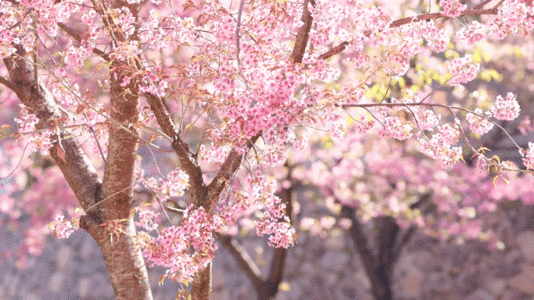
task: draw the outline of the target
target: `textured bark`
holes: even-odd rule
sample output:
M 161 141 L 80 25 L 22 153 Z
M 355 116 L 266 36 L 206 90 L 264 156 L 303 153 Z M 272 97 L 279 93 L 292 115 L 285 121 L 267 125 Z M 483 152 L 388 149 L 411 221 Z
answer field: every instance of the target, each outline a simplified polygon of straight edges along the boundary
M 127 71 L 131 66 L 114 62 L 111 66 L 113 72 L 124 72 L 116 78 L 112 75 L 110 76 L 111 88 L 111 118 L 124 126 L 127 130 L 113 123 L 110 126 L 108 150 L 102 187 L 102 200 L 99 205 L 100 211 L 99 215 L 103 223 L 115 220 L 125 220 L 124 231 L 117 236 L 111 235 L 101 226 L 91 226 L 91 222 L 86 222 L 88 230 L 98 243 L 104 255 L 112 285 L 114 289 L 116 299 L 152 299 L 145 265 L 140 251 L 135 249 L 135 240 L 131 237 L 135 236 L 135 227 L 129 213 L 132 208 L 134 177 L 134 167 L 138 144 L 137 131 L 134 127 L 128 125 L 138 121 L 139 94 L 135 81 L 124 87 L 119 86 L 123 77 L 132 75 Z
M 304 24 L 300 27 L 295 40 L 295 44 L 290 58 L 292 62 L 297 63 L 302 63 L 302 61 L 309 38 L 309 34 L 313 22 L 313 18 L 308 8 L 308 4 L 315 5 L 315 0 L 305 0 L 303 4 L 304 6 L 303 13 L 301 17 L 301 20 Z
M 102 187 L 101 180 L 80 146 L 73 137 L 63 138 L 62 131 L 50 151 L 52 157 L 61 170 L 81 205 L 89 215 L 82 218 L 81 226 L 87 230 L 100 246 L 105 258 L 117 299 L 152 299 L 146 271 L 140 251 L 135 251 L 133 240 L 125 234 L 122 234 L 112 242 L 109 234 L 103 226 L 97 225 L 106 220 L 128 218 L 131 196 L 132 176 L 128 173 L 133 171 L 133 159 L 137 145 L 135 138 L 121 130 L 115 128 L 115 132 L 111 135 L 110 144 L 116 145 L 110 148 L 108 163 L 114 165 L 107 167 L 107 183 L 103 185 L 107 190 L 101 192 Z M 4 60 L 11 82 L 11 87 L 25 106 L 39 118 L 38 129 L 48 128 L 53 129 L 60 122 L 61 114 L 51 94 L 35 75 L 34 69 L 31 63 L 26 60 L 26 53 L 22 47 L 18 47 L 16 54 Z M 129 101 L 128 105 L 115 105 L 125 113 L 130 116 L 138 114 Z M 121 189 L 128 186 L 130 188 L 107 199 L 99 205 L 95 206 L 102 198 L 102 194 L 107 195 L 114 195 L 113 190 Z M 132 236 L 135 232 L 132 222 L 128 220 L 123 230 Z M 60 148 L 65 152 L 64 160 L 57 154 Z M 116 90 L 114 94 L 118 95 L 120 91 Z M 121 154 L 127 154 L 126 159 Z
M 140 250 L 135 248 L 135 227 L 130 216 L 133 201 L 134 167 L 138 144 L 138 131 L 133 125 L 138 121 L 139 107 L 139 84 L 133 75 L 138 67 L 134 59 L 124 62 L 115 60 L 110 66 L 110 116 L 115 122 L 110 123 L 108 149 L 108 155 L 105 162 L 105 170 L 97 213 L 83 219 L 81 225 L 95 238 L 103 253 L 107 266 L 109 275 L 115 294 L 115 299 L 152 299 L 146 268 Z M 94 1 L 96 11 L 99 12 L 104 22 L 108 27 L 113 38 L 116 43 L 127 42 L 126 36 L 120 27 L 114 24 L 113 19 L 105 13 L 107 10 L 102 1 Z M 132 14 L 136 18 L 139 11 L 139 4 L 129 4 L 125 1 L 112 1 L 111 8 L 127 6 Z M 120 220 L 122 231 L 111 233 L 105 225 Z M 130 83 L 124 87 L 120 85 L 126 77 L 131 79 Z M 136 40 L 135 34 L 128 39 Z
M 210 299 L 212 284 L 212 265 L 210 262 L 206 268 L 200 271 L 195 275 L 191 292 L 192 300 L 208 300 Z
M 148 300 L 152 299 L 151 291 L 148 280 L 148 276 L 146 266 L 140 251 L 135 248 L 133 239 L 129 237 L 135 235 L 135 228 L 133 220 L 128 220 L 127 224 L 123 227 L 124 233 L 118 235 L 110 235 L 103 226 L 99 226 L 90 216 L 83 216 L 80 221 L 80 226 L 88 231 L 96 241 L 103 253 L 111 283 L 113 287 L 115 295 L 115 299 L 139 299 Z
M 52 130 L 62 117 L 52 96 L 41 81 L 34 76 L 34 69 L 31 63 L 26 60 L 27 52 L 20 46 L 16 46 L 17 50 L 16 55 L 3 59 L 11 80 L 11 87 L 23 104 L 28 108 L 30 112 L 36 115 L 40 122 L 35 126 L 39 129 L 49 128 Z M 56 141 L 50 149 L 51 156 L 59 167 L 78 200 L 83 208 L 87 209 L 96 202 L 96 195 L 101 181 L 92 165 L 75 138 L 61 138 L 61 145 L 62 149 L 65 153 L 65 161 L 58 156 L 59 145 Z

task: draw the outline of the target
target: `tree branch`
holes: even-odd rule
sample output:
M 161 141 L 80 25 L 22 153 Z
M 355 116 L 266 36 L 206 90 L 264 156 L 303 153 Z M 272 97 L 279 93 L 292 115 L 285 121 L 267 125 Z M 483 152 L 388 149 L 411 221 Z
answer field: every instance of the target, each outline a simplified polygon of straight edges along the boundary
M 0 77 L 0 84 L 2 84 L 11 90 L 16 93 L 20 93 L 19 92 L 15 84 L 12 82 L 8 80 L 1 76 Z
M 345 50 L 346 46 L 347 46 L 351 43 L 344 41 L 346 42 L 343 42 L 339 45 L 333 48 L 322 54 L 318 57 L 318 59 L 323 60 L 325 60 L 332 56 L 337 54 Z
M 430 13 L 419 15 L 415 17 L 407 17 L 396 20 L 390 23 L 389 28 L 395 28 L 415 21 L 419 21 L 435 19 L 442 18 L 449 18 L 441 13 L 437 12 L 435 13 Z M 460 16 L 483 15 L 496 15 L 498 12 L 498 7 L 502 4 L 502 0 L 493 7 L 488 9 L 478 9 L 492 0 L 487 0 L 471 8 L 464 10 Z M 350 42 L 344 41 L 339 45 L 333 48 L 322 54 L 317 58 L 322 59 L 326 59 L 341 52 L 345 50 L 346 46 L 350 45 Z
M 406 17 L 395 21 L 391 23 L 389 27 L 392 28 L 399 27 L 406 24 L 416 21 L 420 21 L 427 20 L 442 18 L 448 18 L 447 16 L 441 13 L 438 12 L 434 13 L 430 13 L 419 15 L 415 17 Z M 459 17 L 465 16 L 478 15 L 496 15 L 498 12 L 498 6 L 504 1 L 502 1 L 493 7 L 488 9 L 479 9 L 469 8 L 463 11 Z
M 302 63 L 302 61 L 309 37 L 309 32 L 310 32 L 313 19 L 310 12 L 308 8 L 308 4 L 316 5 L 314 0 L 305 0 L 303 6 L 304 4 L 303 14 L 300 20 L 305 23 L 299 28 L 295 42 L 295 43 L 290 59 L 294 63 Z
M 176 153 L 183 169 L 189 175 L 193 200 L 195 204 L 201 202 L 200 198 L 206 193 L 205 186 L 202 176 L 202 170 L 197 164 L 191 156 L 187 144 L 180 138 L 179 133 L 166 106 L 163 99 L 151 93 L 145 93 L 144 95 L 151 108 L 155 115 L 157 121 L 165 134 L 173 140 L 172 146 Z
M 82 43 L 82 35 L 78 33 L 73 29 L 69 27 L 65 24 L 60 22 L 59 24 L 58 22 L 58 26 L 70 36 L 75 39 L 78 43 Z M 104 52 L 103 51 L 96 48 L 93 48 L 93 52 L 103 58 L 104 60 L 109 61 L 110 59 L 109 55 Z
M 230 236 L 221 234 L 216 234 L 217 237 L 223 246 L 227 248 L 237 262 L 240 267 L 252 283 L 257 291 L 262 289 L 262 284 L 263 282 L 261 272 L 259 268 L 255 263 L 253 259 L 249 256 L 246 250 L 241 246 L 239 242 Z
M 219 196 L 222 191 L 231 178 L 239 168 L 243 159 L 246 154 L 239 154 L 234 148 L 228 155 L 214 179 L 210 183 L 207 188 L 208 198 L 209 202 Z M 255 143 L 261 135 L 261 133 L 257 133 L 247 144 L 247 151 L 252 148 Z M 214 203 L 210 202 L 202 206 L 208 211 L 210 211 Z
M 47 128 L 54 129 L 58 125 L 61 115 L 51 93 L 46 88 L 40 80 L 36 82 L 33 73 L 33 66 L 25 58 L 27 53 L 22 46 L 16 45 L 17 52 L 4 60 L 11 82 L 14 86 L 13 90 L 24 105 L 29 108 L 30 112 L 36 115 L 40 122 L 36 126 L 37 129 L 43 129 Z M 61 149 L 58 143 L 58 136 L 56 136 L 53 145 L 49 150 L 52 157 L 61 170 L 69 185 L 72 189 L 82 208 L 87 209 L 97 202 L 101 181 L 91 163 L 76 140 L 72 137 L 63 136 L 63 132 L 60 130 L 61 140 Z M 58 151 L 64 151 L 64 159 L 58 155 Z

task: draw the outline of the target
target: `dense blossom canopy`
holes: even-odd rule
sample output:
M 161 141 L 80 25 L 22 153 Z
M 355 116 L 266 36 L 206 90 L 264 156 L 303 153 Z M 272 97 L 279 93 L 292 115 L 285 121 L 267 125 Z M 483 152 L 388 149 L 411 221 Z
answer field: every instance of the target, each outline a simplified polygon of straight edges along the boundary
M 455 92 L 478 77 L 491 75 L 482 47 L 521 40 L 534 30 L 534 5 L 525 0 L 473 1 L 444 0 L 430 6 L 424 1 L 404 1 L 402 6 L 385 1 L 341 0 L 169 1 L 0 0 L 0 36 L 2 123 L 2 134 L 13 138 L 2 141 L 0 176 L 12 178 L 6 194 L 0 194 L 0 209 L 14 223 L 24 211 L 34 214 L 24 250 L 38 255 L 44 241 L 42 237 L 48 223 L 57 237 L 66 237 L 80 224 L 92 230 L 74 209 L 76 197 L 86 214 L 106 229 L 109 236 L 132 235 L 148 263 L 166 266 L 172 279 L 187 283 L 212 260 L 216 249 L 213 233 L 227 231 L 240 218 L 252 214 L 258 235 L 269 235 L 269 245 L 287 248 L 295 242 L 295 231 L 285 213 L 286 206 L 275 194 L 278 186 L 271 172 L 285 162 L 290 148 L 296 156 L 313 153 L 323 161 L 292 158 L 309 167 L 309 174 L 299 178 L 314 184 L 339 201 L 362 207 L 367 216 L 389 214 L 399 218 L 399 223 L 416 222 L 421 226 L 432 225 L 402 200 L 422 192 L 435 194 L 439 214 L 452 216 L 437 220 L 433 228 L 444 227 L 443 237 L 462 233 L 471 239 L 480 235 L 480 225 L 472 216 L 472 209 L 489 210 L 495 206 L 480 199 L 473 190 L 487 188 L 489 174 L 480 175 L 466 166 L 454 167 L 469 149 L 473 153 L 479 167 L 501 177 L 505 171 L 527 172 L 534 168 L 534 142 L 524 149 L 517 145 L 517 163 L 486 156 L 485 148 L 472 146 L 471 139 L 502 128 L 497 121 L 514 121 L 521 113 L 517 94 L 507 91 L 483 106 L 474 101 L 446 101 L 436 96 L 439 88 L 455 87 Z M 153 211 L 189 194 L 180 223 L 162 228 L 159 224 L 164 214 Z M 129 206 L 134 188 L 154 195 L 155 208 Z M 315 128 L 329 133 L 323 140 L 338 145 L 331 152 L 323 150 Z M 127 220 L 137 213 L 139 232 L 128 231 Z M 120 217 L 103 208 L 107 200 L 119 210 L 129 208 Z M 416 164 L 414 153 L 420 153 L 438 162 Z M 175 158 L 155 158 L 154 153 L 175 152 Z M 386 202 L 365 206 L 361 203 L 381 198 Z M 60 168 L 47 168 L 49 154 Z M 401 157 L 406 146 L 413 157 Z M 95 184 L 89 190 L 82 187 L 93 179 Z M 455 178 L 472 180 L 467 186 Z M 25 82 L 32 82 L 31 89 L 23 90 Z M 461 194 L 468 194 L 461 204 L 457 201 Z M 67 212 L 72 221 L 57 215 Z M 81 175 L 68 168 L 75 164 Z M 101 183 L 103 199 L 97 199 Z M 452 192 L 440 188 L 450 184 Z M 127 153 L 120 147 L 131 145 Z M 75 194 L 67 188 L 63 175 Z M 143 146 L 137 155 L 137 143 Z

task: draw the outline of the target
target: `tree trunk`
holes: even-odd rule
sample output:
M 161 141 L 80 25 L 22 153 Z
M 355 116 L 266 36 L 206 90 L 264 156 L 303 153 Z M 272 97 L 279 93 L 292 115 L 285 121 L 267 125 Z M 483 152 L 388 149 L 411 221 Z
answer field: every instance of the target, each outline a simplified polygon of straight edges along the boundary
M 200 271 L 196 274 L 194 278 L 192 290 L 191 292 L 192 300 L 209 300 L 211 293 L 211 282 L 212 284 L 211 272 L 212 264 L 210 263 L 206 268 Z
M 128 220 L 127 225 L 122 227 L 125 232 L 118 236 L 109 234 L 103 226 L 98 226 L 91 217 L 86 216 L 81 219 L 81 226 L 87 230 L 96 241 L 102 251 L 107 266 L 109 277 L 115 293 L 115 299 L 128 299 L 151 300 L 152 296 L 146 266 L 140 251 L 134 247 L 134 239 L 130 237 L 135 235 L 135 227 L 132 219 Z
M 352 223 L 349 232 L 362 261 L 367 275 L 371 284 L 371 293 L 376 300 L 389 300 L 393 299 L 391 286 L 392 272 L 396 257 L 393 252 L 395 242 L 399 227 L 395 222 L 391 223 L 387 216 L 383 219 L 376 219 L 376 222 L 379 224 L 377 242 L 378 242 L 378 254 L 374 254 L 361 224 L 355 215 L 356 209 L 345 205 L 342 208 L 342 217 L 351 219 Z
M 88 231 L 97 242 L 101 249 L 108 267 L 109 276 L 117 299 L 152 299 L 145 265 L 140 251 L 134 248 L 135 228 L 129 214 L 131 207 L 133 180 L 133 169 L 137 147 L 137 138 L 112 123 L 104 178 L 102 182 L 83 150 L 73 137 L 59 138 L 65 134 L 60 132 L 50 151 L 52 156 L 64 175 L 82 207 L 88 213 L 80 221 L 80 226 Z M 22 46 L 17 46 L 17 54 L 4 59 L 13 86 L 12 88 L 24 105 L 39 118 L 38 129 L 49 128 L 54 129 L 61 115 L 54 98 L 37 76 L 33 65 L 26 60 L 27 54 Z M 127 87 L 120 87 L 120 81 L 112 80 L 112 105 L 115 109 L 112 113 L 112 118 L 120 122 L 135 122 L 137 117 L 138 95 L 131 98 L 132 94 L 122 97 Z M 123 220 L 120 233 L 113 235 L 102 224 L 114 220 Z M 58 155 L 60 147 L 64 154 L 62 158 Z

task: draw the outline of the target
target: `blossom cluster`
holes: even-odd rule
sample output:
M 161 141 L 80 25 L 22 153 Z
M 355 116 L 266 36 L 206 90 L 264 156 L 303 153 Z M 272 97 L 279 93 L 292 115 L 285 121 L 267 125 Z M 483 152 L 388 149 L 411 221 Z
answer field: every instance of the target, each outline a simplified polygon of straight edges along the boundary
M 231 146 L 227 145 L 220 147 L 212 146 L 212 149 L 207 149 L 205 145 L 201 145 L 198 151 L 199 162 L 203 164 L 222 164 L 227 156 L 231 150 Z
M 494 106 L 492 106 L 491 111 L 496 119 L 501 120 L 511 121 L 515 119 L 519 116 L 520 108 L 519 104 L 517 101 L 517 97 L 512 93 L 507 93 L 506 97 L 503 99 L 501 95 L 497 96 Z
M 144 230 L 151 231 L 155 230 L 158 228 L 158 224 L 156 222 L 156 218 L 158 215 L 152 210 L 145 209 L 139 211 L 139 221 L 135 223 L 138 226 L 144 229 Z
M 72 224 L 72 222 L 68 220 L 63 216 L 57 216 L 54 222 L 51 223 L 48 227 L 48 229 L 52 231 L 53 234 L 56 238 L 61 239 L 68 238 L 76 229 Z
M 466 5 L 462 4 L 461 4 L 459 0 L 444 0 L 439 2 L 443 10 L 443 12 L 442 12 L 445 16 L 452 17 L 452 18 L 460 16 L 462 13 L 467 7 Z
M 473 45 L 479 41 L 484 38 L 484 33 L 483 28 L 481 23 L 477 21 L 473 21 L 470 25 L 464 27 L 459 31 L 456 34 L 457 38 L 462 42 L 469 46 Z
M 453 146 L 457 143 L 459 135 L 459 131 L 448 124 L 439 127 L 438 132 L 432 135 L 432 138 L 429 140 L 421 138 L 419 140 L 421 144 L 423 153 L 432 158 L 440 160 L 444 166 L 451 167 L 462 158 L 462 150 L 460 146 Z
M 534 28 L 534 18 L 532 18 L 534 11 L 534 7 L 531 0 L 527 6 L 526 1 L 518 0 L 509 0 L 503 2 L 503 5 L 499 9 L 498 13 L 491 25 L 489 35 L 498 39 L 502 39 L 508 35 L 513 34 L 525 36 L 529 34 Z
M 18 105 L 21 107 L 20 114 L 20 118 L 15 118 L 14 121 L 18 124 L 19 128 L 19 131 L 24 132 L 22 133 L 30 132 L 35 130 L 35 126 L 38 122 L 39 121 L 37 117 L 33 114 L 29 113 L 29 112 L 25 105 L 21 104 Z
M 201 207 L 196 210 L 191 204 L 185 211 L 181 224 L 162 229 L 157 237 L 151 237 L 142 232 L 138 236 L 139 245 L 143 248 L 143 254 L 150 266 L 157 265 L 163 266 L 169 269 L 167 276 L 178 282 L 182 282 L 191 281 L 196 273 L 200 270 L 206 267 L 209 262 L 213 259 L 215 251 L 217 247 L 213 236 L 213 232 L 222 231 L 225 227 L 223 219 L 217 215 L 210 215 Z
M 480 108 L 476 108 L 474 111 L 475 114 L 471 113 L 466 114 L 466 119 L 468 122 L 471 130 L 477 134 L 482 135 L 490 131 L 494 126 L 494 124 L 487 118 L 491 117 L 491 113 L 490 112 L 486 112 L 484 113 Z M 478 115 L 486 116 L 482 117 Z
M 523 157 L 524 155 L 523 162 L 523 163 L 527 169 L 534 170 L 534 144 L 533 142 L 529 142 L 528 144 L 529 148 L 528 150 L 524 152 Z
M 432 110 L 428 109 L 426 109 L 416 108 L 414 112 L 414 117 L 420 130 L 430 130 L 437 126 L 439 123 L 441 116 L 441 115 L 436 114 L 436 112 Z
M 462 58 L 456 58 L 451 61 L 447 62 L 447 66 L 449 71 L 452 75 L 452 77 L 449 82 L 450 86 L 455 86 L 466 83 L 474 79 L 479 71 L 481 65 L 473 62 L 471 55 L 467 55 Z
M 183 195 L 188 186 L 189 176 L 184 170 L 178 169 L 170 172 L 166 177 L 166 179 L 161 179 L 157 180 L 154 178 L 149 178 L 144 182 L 146 187 L 152 190 L 161 201 L 165 201 L 172 197 L 178 197 Z
M 44 155 L 49 155 L 49 150 L 53 145 L 53 141 L 55 133 L 49 129 L 45 129 L 37 131 L 36 130 L 35 126 L 38 122 L 38 118 L 33 114 L 31 114 L 23 104 L 20 104 L 21 109 L 20 112 L 20 118 L 14 118 L 14 121 L 18 124 L 19 130 L 18 134 L 21 140 L 26 140 L 26 136 L 29 135 L 28 141 L 32 152 L 38 152 Z
M 411 131 L 413 127 L 409 124 L 405 123 L 403 124 L 398 118 L 392 117 L 386 117 L 383 123 L 383 128 L 381 132 L 380 131 L 380 136 L 385 137 L 390 137 L 394 138 L 398 140 L 404 140 L 410 138 L 412 135 Z

